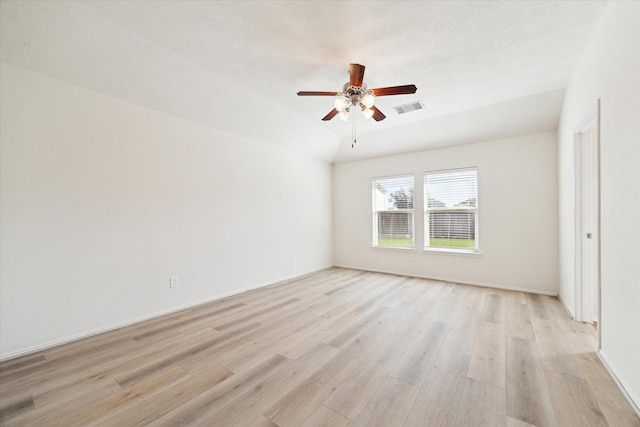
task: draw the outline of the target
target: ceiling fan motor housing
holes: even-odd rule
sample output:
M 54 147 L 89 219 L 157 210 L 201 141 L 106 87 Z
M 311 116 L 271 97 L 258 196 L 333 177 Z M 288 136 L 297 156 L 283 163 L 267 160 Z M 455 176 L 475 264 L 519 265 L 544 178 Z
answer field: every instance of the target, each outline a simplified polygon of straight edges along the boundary
M 361 102 L 365 95 L 369 94 L 373 96 L 373 92 L 367 90 L 367 85 L 363 83 L 362 86 L 353 86 L 348 82 L 343 85 L 342 95 L 348 99 L 352 105 L 356 106 L 361 104 Z

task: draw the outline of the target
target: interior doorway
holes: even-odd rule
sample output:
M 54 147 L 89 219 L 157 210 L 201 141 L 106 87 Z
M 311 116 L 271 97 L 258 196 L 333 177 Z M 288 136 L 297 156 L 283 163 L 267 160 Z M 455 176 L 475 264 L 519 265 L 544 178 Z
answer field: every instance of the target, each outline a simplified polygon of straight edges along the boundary
M 599 170 L 599 136 L 600 132 L 599 113 L 599 99 L 596 106 L 578 126 L 574 135 L 575 173 L 574 187 L 575 205 L 575 257 L 576 295 L 575 308 L 576 320 L 595 324 L 599 331 L 600 293 L 600 187 Z

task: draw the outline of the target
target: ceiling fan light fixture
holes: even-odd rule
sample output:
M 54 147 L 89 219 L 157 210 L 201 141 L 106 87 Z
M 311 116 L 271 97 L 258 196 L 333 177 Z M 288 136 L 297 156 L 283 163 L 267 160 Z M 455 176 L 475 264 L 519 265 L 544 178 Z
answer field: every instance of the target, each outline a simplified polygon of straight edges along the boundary
M 336 97 L 336 98 L 334 102 L 334 106 L 337 111 L 341 112 L 346 108 L 347 108 L 349 104 L 349 100 L 343 95 L 341 94 Z
M 372 91 L 368 91 L 362 98 L 362 103 L 363 103 L 365 107 L 369 108 L 373 106 L 375 102 L 375 97 Z
M 374 112 L 372 109 L 368 108 L 363 108 L 362 111 L 363 116 L 367 119 L 369 119 L 373 116 Z
M 338 115 L 339 119 L 345 122 L 348 121 L 350 113 L 349 107 L 341 111 L 340 112 Z

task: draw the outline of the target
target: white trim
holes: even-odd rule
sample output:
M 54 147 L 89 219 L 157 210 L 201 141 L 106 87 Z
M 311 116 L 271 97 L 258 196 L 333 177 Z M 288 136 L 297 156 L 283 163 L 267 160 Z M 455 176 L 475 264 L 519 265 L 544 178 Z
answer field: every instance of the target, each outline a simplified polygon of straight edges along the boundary
M 577 124 L 574 128 L 573 134 L 582 132 L 588 128 L 594 126 L 599 126 L 596 120 L 599 116 L 600 98 L 598 98 L 595 103 L 590 106 L 585 113 L 582 118 Z
M 601 258 L 602 254 L 601 243 L 601 220 L 602 216 L 601 207 L 601 196 L 602 192 L 601 179 L 601 137 L 601 98 L 597 98 L 597 118 L 596 116 L 597 126 L 596 130 L 597 134 L 596 153 L 597 161 L 596 165 L 597 181 L 597 217 L 596 230 L 598 238 L 596 250 L 597 252 L 597 313 L 597 347 L 600 351 L 602 347 L 602 332 L 601 305 L 602 297 L 601 293 L 602 285 L 602 271 Z M 640 412 L 637 411 L 638 406 L 636 406 L 636 411 L 640 417 Z
M 407 246 L 408 247 L 394 246 L 383 246 L 371 245 L 371 248 L 375 249 L 390 250 L 394 251 L 395 250 L 406 251 L 410 251 L 417 252 L 417 248 L 415 246 L 411 247 Z
M 383 273 L 409 277 L 413 277 L 445 282 L 491 288 L 505 290 L 532 293 L 557 297 L 559 293 L 551 291 L 547 291 L 536 289 L 500 285 L 488 283 L 456 279 L 446 278 L 424 275 L 416 273 L 395 271 L 396 270 L 390 270 L 367 268 L 358 267 L 336 264 L 335 267 L 356 270 Z
M 628 402 L 637 415 L 640 417 L 640 396 L 632 396 L 631 394 L 625 386 L 624 383 L 617 374 L 617 372 L 613 366 L 609 363 L 607 358 L 601 349 L 596 352 L 596 353 L 600 360 L 601 361 Z
M 431 248 L 427 247 L 423 249 L 422 248 L 422 252 L 426 253 L 442 255 L 455 255 L 472 256 L 479 257 L 483 254 L 478 250 L 451 249 L 439 248 Z
M 290 275 L 273 281 L 270 281 L 217 295 L 213 297 L 160 311 L 150 314 L 141 316 L 101 328 L 94 329 L 70 336 L 5 354 L 0 356 L 0 362 L 6 361 L 31 354 L 58 346 L 112 331 L 138 323 L 185 310 L 190 308 L 219 300 L 235 295 L 261 288 L 266 287 L 290 280 L 300 278 L 324 270 L 332 268 L 334 266 L 329 266 L 299 274 Z
M 583 287 L 582 285 L 583 279 L 582 275 L 583 271 L 582 264 L 583 260 L 582 247 L 582 233 L 583 229 L 582 222 L 582 162 L 582 131 L 574 133 L 573 160 L 573 170 L 574 174 L 573 181 L 573 196 L 574 232 L 573 253 L 574 251 L 574 274 L 575 278 L 574 289 L 575 300 L 574 305 L 575 320 L 583 322 Z
M 558 294 L 558 297 L 561 304 L 567 313 L 568 313 L 572 320 L 575 320 L 575 314 L 571 311 L 569 307 L 563 299 L 561 294 Z
M 602 284 L 601 275 L 601 182 L 600 159 L 601 115 L 601 101 L 599 97 L 587 111 L 574 129 L 574 156 L 573 165 L 574 169 L 573 194 L 574 241 L 573 242 L 575 283 L 574 288 L 575 297 L 574 304 L 574 319 L 590 323 L 595 319 L 597 323 L 597 348 L 601 349 L 602 324 L 601 319 L 601 288 Z M 591 161 L 593 169 L 592 173 L 596 180 L 588 185 L 592 186 L 590 193 L 597 198 L 590 201 L 590 208 L 595 219 L 590 229 L 594 236 L 592 253 L 589 259 L 595 274 L 587 284 L 583 275 L 587 255 L 585 249 L 583 215 L 583 173 L 582 169 L 585 158 L 585 148 L 594 157 Z M 582 135 L 589 130 L 595 130 L 595 143 L 588 147 L 583 146 Z M 597 292 L 595 314 L 593 305 L 594 291 Z

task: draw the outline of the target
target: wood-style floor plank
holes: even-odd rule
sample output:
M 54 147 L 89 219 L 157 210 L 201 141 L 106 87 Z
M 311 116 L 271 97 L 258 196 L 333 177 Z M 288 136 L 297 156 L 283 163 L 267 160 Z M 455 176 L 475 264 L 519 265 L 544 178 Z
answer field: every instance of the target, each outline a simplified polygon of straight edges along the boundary
M 451 325 L 440 322 L 434 321 L 426 324 L 423 333 L 415 339 L 410 348 L 391 373 L 392 376 L 400 380 L 418 387 L 422 385 L 434 361 L 444 344 Z
M 209 389 L 214 387 L 233 375 L 232 373 L 225 368 L 218 366 L 202 372 L 165 390 L 155 395 L 153 399 L 149 399 L 142 402 L 123 411 L 112 414 L 97 425 L 106 427 L 111 426 L 143 426 L 167 413 L 173 409 L 182 405 Z
M 402 427 L 405 419 L 414 401 L 419 389 L 412 385 L 403 382 L 392 377 L 387 377 L 386 381 L 378 390 L 359 414 L 353 425 L 359 427 Z
M 489 427 L 503 425 L 505 421 L 505 389 L 502 387 L 497 387 L 488 383 L 467 378 L 462 393 L 461 402 L 456 420 L 456 425 L 462 426 Z
M 293 427 L 301 425 L 308 418 L 318 409 L 334 390 L 334 383 L 324 383 L 310 379 L 307 380 L 283 397 L 280 401 L 265 412 L 265 416 L 269 418 L 280 427 Z
M 527 340 L 535 340 L 535 338 L 528 309 L 526 304 L 515 302 L 506 302 L 506 317 L 505 326 L 507 335 L 520 338 Z
M 473 352 L 477 335 L 480 313 L 476 311 L 465 308 L 458 313 L 460 313 L 453 325 L 444 344 L 445 348 L 471 355 Z
M 121 411 L 131 408 L 144 401 L 152 398 L 160 392 L 190 378 L 190 374 L 180 367 L 175 367 L 163 372 L 159 372 L 156 376 L 134 385 L 127 389 L 121 390 L 95 402 L 82 409 L 73 412 L 55 421 L 56 424 L 63 425 L 87 425 L 97 423 L 114 415 Z
M 584 377 L 589 385 L 600 405 L 606 405 L 628 411 L 629 406 L 620 390 L 613 379 L 609 374 L 606 368 L 600 361 L 595 353 L 581 353 L 576 356 L 578 364 Z
M 389 376 L 391 370 L 405 354 L 408 347 L 413 341 L 412 337 L 399 334 L 384 340 L 371 356 L 368 363 L 361 365 L 357 371 L 347 372 L 351 375 L 340 378 L 340 384 L 335 387 L 335 391 L 325 400 L 324 405 L 331 409 L 352 420 L 356 419 L 369 400 L 378 390 Z
M 517 419 L 507 416 L 506 425 L 506 427 L 538 427 L 533 425 Z
M 534 425 L 540 426 L 557 425 L 554 415 L 549 392 L 538 350 L 535 342 L 514 337 L 507 337 L 506 346 L 506 371 L 512 374 L 506 378 L 506 415 Z
M 502 295 L 496 294 L 491 294 L 486 296 L 482 314 L 482 320 L 488 322 L 499 324 L 504 324 L 505 318 L 505 312 L 506 308 L 505 303 L 505 299 Z
M 324 406 L 319 406 L 301 426 L 302 427 L 348 427 L 352 425 L 352 421 Z
M 256 420 L 248 424 L 249 427 L 279 427 L 279 426 L 267 418 L 263 416 L 261 416 Z
M 618 407 L 605 404 L 599 402 L 599 406 L 603 413 L 607 422 L 610 427 L 640 427 L 640 418 L 634 413 L 628 410 L 619 409 Z
M 199 425 L 206 425 L 206 420 L 211 419 L 216 413 L 254 388 L 262 388 L 267 381 L 285 372 L 287 359 L 276 355 L 249 371 L 237 374 L 192 398 L 183 404 L 174 408 L 160 417 L 147 424 L 151 426 Z
M 479 323 L 470 365 L 467 376 L 474 379 L 503 388 L 505 388 L 505 355 L 506 351 L 505 344 L 505 326 L 487 321 L 483 321 Z
M 550 395 L 553 406 L 556 419 L 559 425 L 570 425 L 607 426 L 607 423 L 594 395 L 587 383 L 583 378 L 579 378 L 566 374 L 548 370 L 545 370 L 545 376 L 549 385 Z
M 567 340 L 568 333 L 559 328 L 559 323 L 564 327 L 564 322 L 560 322 L 542 319 L 533 319 L 532 322 L 534 332 L 542 360 L 542 364 L 545 369 L 566 373 L 575 376 L 581 377 L 582 373 L 575 361 Z
M 470 361 L 470 356 L 462 353 L 443 349 L 429 373 L 414 402 L 403 427 L 444 426 L 451 426 L 456 424 L 459 411 L 462 406 L 461 396 L 463 396 L 467 379 L 466 374 Z
M 343 426 L 491 426 L 528 427 L 590 425 L 640 427 L 640 421 L 595 353 L 596 331 L 592 326 L 572 321 L 554 297 L 339 268 L 331 268 L 71 343 L 0 363 L 0 423 L 4 426 L 98 425 L 103 426 L 254 426 L 258 427 Z

